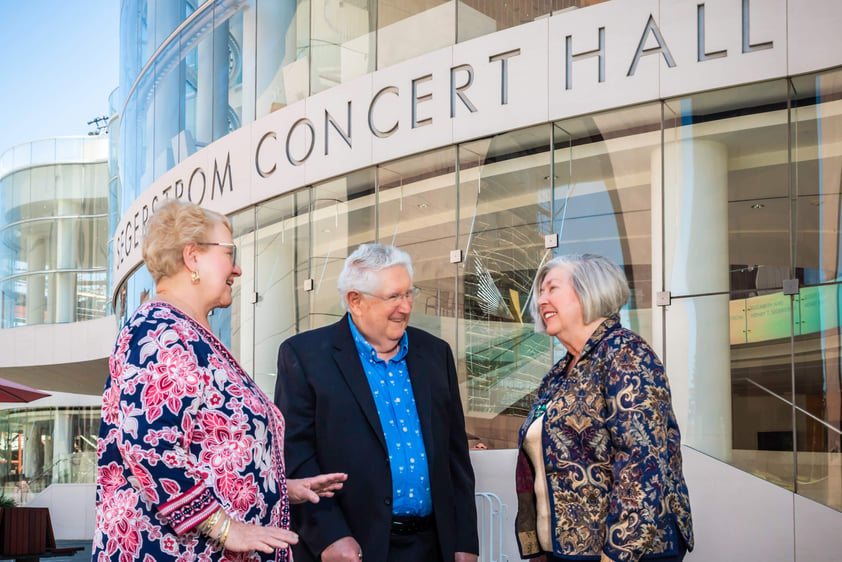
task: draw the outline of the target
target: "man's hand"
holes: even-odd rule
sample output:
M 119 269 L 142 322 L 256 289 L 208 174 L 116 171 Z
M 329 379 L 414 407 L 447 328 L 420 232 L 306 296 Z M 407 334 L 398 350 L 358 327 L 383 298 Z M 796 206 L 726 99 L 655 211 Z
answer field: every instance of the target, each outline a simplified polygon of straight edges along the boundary
M 287 484 L 288 494 L 290 502 L 294 504 L 307 502 L 318 503 L 321 497 L 332 497 L 336 491 L 343 487 L 343 483 L 347 478 L 347 474 L 343 473 L 330 473 L 316 476 L 298 479 L 287 479 Z
M 321 562 L 358 562 L 362 559 L 360 546 L 353 537 L 344 537 L 329 545 L 321 554 Z
M 478 562 L 478 556 L 477 554 L 461 552 L 455 552 L 455 562 Z

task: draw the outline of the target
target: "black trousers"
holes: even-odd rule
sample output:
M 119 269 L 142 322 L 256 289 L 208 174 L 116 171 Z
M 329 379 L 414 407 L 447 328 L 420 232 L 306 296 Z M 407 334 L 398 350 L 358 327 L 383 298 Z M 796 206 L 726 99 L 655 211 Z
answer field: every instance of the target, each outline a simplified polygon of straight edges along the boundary
M 388 558 L 388 562 L 443 562 L 441 556 L 436 530 L 432 528 L 414 534 L 404 535 L 391 534 Z

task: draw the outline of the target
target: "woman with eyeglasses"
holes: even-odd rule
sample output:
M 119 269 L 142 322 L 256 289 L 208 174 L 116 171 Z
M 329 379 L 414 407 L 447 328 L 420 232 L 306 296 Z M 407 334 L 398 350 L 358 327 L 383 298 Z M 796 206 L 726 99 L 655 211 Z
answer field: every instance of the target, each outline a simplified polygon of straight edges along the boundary
M 98 448 L 97 515 L 92 561 L 243 560 L 289 560 L 288 545 L 297 543 L 297 535 L 289 530 L 289 504 L 329 497 L 342 486 L 347 475 L 335 473 L 294 480 L 285 478 L 283 448 L 285 424 L 280 411 L 245 372 L 211 330 L 207 317 L 214 308 L 226 308 L 232 304 L 232 284 L 243 273 L 237 263 L 231 225 L 225 217 L 189 203 L 170 201 L 150 218 L 143 244 L 143 259 L 156 284 L 156 296 L 139 307 L 120 331 L 110 361 L 110 376 L 105 384 Z

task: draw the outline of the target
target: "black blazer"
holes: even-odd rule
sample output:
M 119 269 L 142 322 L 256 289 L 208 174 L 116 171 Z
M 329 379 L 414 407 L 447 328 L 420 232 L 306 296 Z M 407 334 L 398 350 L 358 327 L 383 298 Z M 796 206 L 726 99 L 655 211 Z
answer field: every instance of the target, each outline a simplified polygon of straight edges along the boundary
M 292 507 L 292 529 L 300 534 L 300 542 L 293 549 L 296 562 L 319 560 L 320 553 L 333 542 L 345 536 L 353 536 L 360 544 L 366 560 L 385 561 L 388 553 L 392 510 L 392 485 L 386 444 L 372 394 L 354 343 L 347 315 L 336 324 L 293 336 L 280 346 L 275 401 L 286 418 L 285 467 L 288 478 L 294 478 L 343 471 L 349 475 L 343 489 L 333 498 L 322 498 L 318 504 L 306 503 Z M 474 495 L 474 475 L 470 460 L 453 355 L 448 344 L 426 332 L 410 327 L 407 331 L 409 348 L 406 359 L 419 416 L 428 459 L 435 524 L 444 561 L 453 561 L 455 552 L 478 553 L 477 522 Z

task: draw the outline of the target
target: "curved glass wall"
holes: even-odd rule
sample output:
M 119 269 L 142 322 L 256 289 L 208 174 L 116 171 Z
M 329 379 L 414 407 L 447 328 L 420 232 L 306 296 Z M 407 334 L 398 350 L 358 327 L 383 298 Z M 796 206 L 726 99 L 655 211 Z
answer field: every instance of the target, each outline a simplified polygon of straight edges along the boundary
M 101 414 L 100 407 L 54 407 L 5 410 L 0 413 L 0 481 L 3 495 L 14 500 L 18 506 L 23 505 L 48 486 L 55 483 L 94 484 L 96 475 L 96 443 Z
M 318 2 L 299 0 L 126 0 L 121 11 L 120 93 L 125 96 L 120 114 L 120 181 L 126 194 L 119 212 L 124 215 L 128 205 L 162 174 L 203 147 L 242 126 L 308 96 L 404 60 L 466 40 L 548 16 L 555 12 L 596 4 L 607 0 L 519 0 L 503 3 L 493 0 L 326 0 Z
M 90 137 L 79 139 L 58 139 L 27 144 L 12 149 L 15 168 L 0 177 L 0 329 L 34 324 L 74 322 L 106 316 L 107 287 L 108 193 L 107 139 Z
M 412 255 L 421 294 L 415 302 L 412 323 L 446 339 L 455 351 L 471 442 L 493 448 L 514 447 L 518 427 L 540 379 L 562 352 L 556 343 L 533 333 L 530 311 L 532 277 L 544 261 L 560 253 L 589 251 L 605 254 L 625 268 L 633 294 L 622 314 L 623 322 L 651 342 L 666 363 L 685 444 L 835 508 L 842 509 L 840 422 L 842 415 L 842 367 L 839 330 L 842 155 L 838 154 L 842 71 L 727 89 L 581 117 L 506 133 L 382 164 L 271 199 L 232 217 L 245 269 L 232 308 L 213 317 L 214 327 L 268 394 L 273 392 L 277 347 L 289 335 L 336 321 L 342 315 L 335 284 L 343 259 L 361 242 L 397 243 Z M 124 314 L 134 309 L 154 288 L 141 269 L 122 288 Z M 547 234 L 558 234 L 558 248 L 548 243 Z M 461 250 L 458 263 L 451 261 L 451 250 Z

